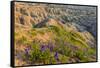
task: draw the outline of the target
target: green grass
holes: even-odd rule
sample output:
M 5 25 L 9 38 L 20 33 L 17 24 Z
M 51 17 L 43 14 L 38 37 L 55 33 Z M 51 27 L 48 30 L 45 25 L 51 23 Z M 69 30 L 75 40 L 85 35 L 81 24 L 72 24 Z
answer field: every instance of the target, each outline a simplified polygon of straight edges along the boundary
M 52 36 L 51 39 L 53 42 L 55 47 L 51 53 L 49 49 L 46 49 L 43 53 L 41 50 L 41 44 L 46 44 L 44 43 L 40 43 L 37 38 L 36 40 L 32 39 L 34 40 L 30 43 L 31 48 L 29 57 L 27 57 L 26 56 L 26 60 L 28 58 L 29 61 L 33 64 L 40 64 L 38 63 L 45 64 L 50 64 L 65 63 L 69 63 L 69 58 L 70 60 L 72 56 L 72 60 L 73 58 L 75 62 L 86 62 L 91 60 L 93 55 L 95 55 L 96 51 L 95 53 L 95 49 L 90 48 L 88 44 L 86 42 L 83 36 L 80 35 L 79 32 L 72 32 L 68 31 L 62 27 L 58 26 L 60 25 L 55 26 L 51 25 L 53 26 L 49 26 L 44 28 L 34 28 L 29 32 L 31 36 L 35 37 L 37 34 L 41 34 L 42 35 L 46 32 L 52 32 Z M 20 42 L 23 42 L 21 43 L 26 44 L 28 41 L 29 40 L 25 37 L 23 35 L 21 39 L 20 37 Z M 59 60 L 58 62 L 54 57 L 55 52 L 58 52 L 59 58 L 58 56 Z M 78 60 L 78 61 L 75 59 L 76 57 Z M 49 42 L 45 43 L 48 44 L 48 43 Z M 25 56 L 23 57 L 25 58 Z
M 50 26 L 49 28 L 55 33 L 58 38 L 59 36 L 59 39 L 63 39 L 63 42 L 65 39 L 66 42 L 70 42 L 72 44 L 83 48 L 84 46 L 84 48 L 87 47 L 88 49 L 88 47 L 87 43 L 86 43 L 84 38 L 76 32 L 69 32 L 64 29 L 60 28 L 56 26 Z M 59 42 L 60 42 L 60 41 L 59 40 Z

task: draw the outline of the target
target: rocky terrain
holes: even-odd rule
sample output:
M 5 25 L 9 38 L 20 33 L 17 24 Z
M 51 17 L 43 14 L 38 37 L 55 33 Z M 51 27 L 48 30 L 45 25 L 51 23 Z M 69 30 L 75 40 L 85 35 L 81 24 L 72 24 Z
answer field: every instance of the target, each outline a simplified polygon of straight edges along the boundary
M 16 2 L 15 5 L 15 45 L 15 65 L 17 66 L 30 65 L 34 65 L 51 64 L 68 63 L 85 62 L 96 61 L 96 22 L 96 7 L 81 6 L 63 5 L 45 4 L 28 3 Z

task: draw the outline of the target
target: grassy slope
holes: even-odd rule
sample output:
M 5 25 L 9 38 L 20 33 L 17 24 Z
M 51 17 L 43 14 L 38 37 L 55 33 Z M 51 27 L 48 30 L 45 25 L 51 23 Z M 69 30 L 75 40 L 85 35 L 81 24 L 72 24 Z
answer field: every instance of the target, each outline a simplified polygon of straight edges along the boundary
M 20 32 L 20 31 L 17 33 L 15 35 L 16 42 L 18 47 L 23 46 L 27 47 L 31 47 L 30 51 L 29 49 L 29 54 L 28 54 L 29 56 L 27 57 L 27 54 L 24 53 L 22 57 L 20 58 L 24 58 L 25 61 L 30 64 L 50 64 L 63 63 L 78 62 L 82 62 L 95 61 L 95 58 L 93 57 L 95 54 L 95 48 L 93 49 L 86 43 L 86 39 L 82 36 L 81 37 L 81 33 L 77 31 L 70 31 L 69 29 L 65 29 L 65 27 L 61 27 L 58 23 L 58 25 L 52 25 L 41 28 L 34 28 L 28 31 L 24 31 Z M 49 48 L 47 48 L 45 50 L 45 52 L 43 52 L 41 51 L 41 47 L 42 45 L 47 46 L 49 45 L 49 43 L 52 43 L 52 45 L 50 44 L 51 46 L 53 45 L 54 47 L 52 51 L 51 52 Z M 57 51 L 58 53 L 58 55 L 59 61 L 56 60 L 54 56 Z M 18 49 L 20 53 L 20 51 L 22 49 Z M 24 49 L 23 52 L 25 52 L 25 51 Z M 24 34 L 21 34 L 22 33 Z M 46 35 L 47 34 L 49 35 Z M 20 36 L 21 35 L 23 36 Z M 18 38 L 19 37 L 21 38 Z

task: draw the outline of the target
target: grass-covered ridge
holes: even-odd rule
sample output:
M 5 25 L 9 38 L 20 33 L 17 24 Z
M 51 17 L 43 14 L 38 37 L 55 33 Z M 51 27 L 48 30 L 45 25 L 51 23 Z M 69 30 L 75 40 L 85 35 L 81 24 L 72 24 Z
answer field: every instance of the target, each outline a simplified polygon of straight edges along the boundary
M 34 64 L 50 64 L 65 63 L 78 62 L 82 62 L 95 61 L 95 58 L 92 57 L 96 54 L 95 49 L 96 48 L 91 48 L 89 44 L 87 43 L 85 38 L 81 34 L 81 32 L 68 30 L 69 29 L 65 29 L 65 26 L 61 27 L 60 25 L 48 25 L 48 26 L 40 28 L 32 28 L 31 30 L 27 31 L 24 33 L 24 30 L 23 33 L 24 35 L 21 36 L 21 38 L 16 37 L 21 35 L 19 31 L 19 35 L 17 34 L 15 34 L 15 38 L 19 45 L 21 46 L 25 46 L 25 49 L 22 51 L 25 53 L 23 53 L 21 58 L 25 60 L 27 62 L 25 63 Z

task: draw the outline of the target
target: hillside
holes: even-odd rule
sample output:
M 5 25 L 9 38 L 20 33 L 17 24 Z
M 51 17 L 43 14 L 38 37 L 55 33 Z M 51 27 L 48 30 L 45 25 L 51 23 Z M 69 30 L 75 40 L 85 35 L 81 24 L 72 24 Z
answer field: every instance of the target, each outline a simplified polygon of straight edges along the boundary
M 96 61 L 96 11 L 95 13 L 96 9 L 95 7 L 77 6 L 65 5 L 58 5 L 48 4 L 50 5 L 44 4 L 26 3 L 16 2 L 15 5 L 15 64 L 16 66 L 31 65 L 36 65 L 49 64 L 68 63 L 83 62 Z

